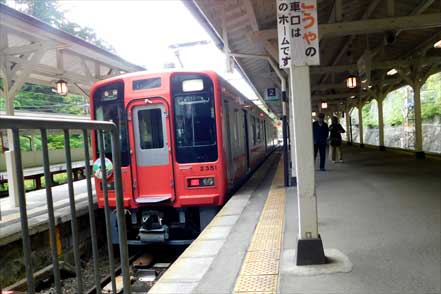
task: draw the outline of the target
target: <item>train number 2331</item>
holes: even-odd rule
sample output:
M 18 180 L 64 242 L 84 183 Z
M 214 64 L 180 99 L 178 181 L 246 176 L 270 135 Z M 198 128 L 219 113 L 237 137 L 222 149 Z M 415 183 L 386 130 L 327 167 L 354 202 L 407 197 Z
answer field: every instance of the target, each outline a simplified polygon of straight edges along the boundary
M 216 170 L 216 166 L 214 165 L 202 165 L 204 166 L 200 166 L 200 171 L 212 171 Z

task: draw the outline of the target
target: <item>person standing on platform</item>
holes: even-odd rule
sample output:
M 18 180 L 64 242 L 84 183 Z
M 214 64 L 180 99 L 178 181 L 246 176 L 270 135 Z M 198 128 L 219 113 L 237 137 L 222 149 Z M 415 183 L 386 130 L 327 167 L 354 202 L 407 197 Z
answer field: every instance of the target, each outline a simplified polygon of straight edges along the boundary
M 313 130 L 314 152 L 314 159 L 316 159 L 318 150 L 320 154 L 320 170 L 325 172 L 326 148 L 328 138 L 329 130 L 328 126 L 324 121 L 325 116 L 324 113 L 319 113 L 318 116 L 318 120 L 316 120 L 313 124 Z
M 333 118 L 332 116 L 332 122 L 330 126 L 329 125 L 330 135 L 331 157 L 331 159 L 333 163 L 338 162 L 342 163 L 343 162 L 342 155 L 342 151 L 341 147 L 342 143 L 342 138 L 341 134 L 346 132 L 339 122 L 338 118 L 334 116 Z

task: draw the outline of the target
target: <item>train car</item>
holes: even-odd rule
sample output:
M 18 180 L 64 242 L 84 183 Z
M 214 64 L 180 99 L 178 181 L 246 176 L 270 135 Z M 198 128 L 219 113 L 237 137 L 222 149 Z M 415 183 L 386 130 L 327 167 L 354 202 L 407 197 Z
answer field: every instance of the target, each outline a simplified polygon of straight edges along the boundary
M 91 89 L 91 119 L 112 121 L 119 127 L 120 135 L 124 204 L 128 212 L 127 220 L 129 244 L 142 244 L 148 242 L 177 242 L 194 238 L 209 222 L 231 193 L 238 187 L 275 147 L 277 142 L 277 131 L 272 120 L 226 81 L 212 71 L 197 72 L 132 73 L 97 82 Z M 113 178 L 107 180 L 109 206 L 116 206 Z M 95 185 L 99 208 L 104 207 L 101 179 L 95 178 Z M 105 158 L 112 159 L 110 135 L 104 135 Z M 99 157 L 96 146 L 96 137 L 92 136 L 95 159 Z

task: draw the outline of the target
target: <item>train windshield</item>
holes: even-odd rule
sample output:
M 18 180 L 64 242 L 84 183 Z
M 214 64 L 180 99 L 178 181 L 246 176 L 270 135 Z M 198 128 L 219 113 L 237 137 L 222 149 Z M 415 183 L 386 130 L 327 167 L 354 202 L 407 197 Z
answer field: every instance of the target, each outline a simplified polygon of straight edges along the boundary
M 121 155 L 121 166 L 128 166 L 130 158 L 127 137 L 127 120 L 124 108 L 123 82 L 119 82 L 101 87 L 94 92 L 94 112 L 96 120 L 111 121 L 115 123 L 119 128 Z M 110 133 L 105 133 L 104 138 L 104 144 L 105 154 L 107 158 L 112 159 L 111 141 L 111 137 Z M 98 146 L 97 151 L 98 153 Z
M 213 83 L 208 77 L 200 75 L 183 74 L 172 76 L 174 113 L 174 118 L 176 145 L 176 157 L 178 163 L 211 162 L 217 160 L 216 122 L 215 115 Z

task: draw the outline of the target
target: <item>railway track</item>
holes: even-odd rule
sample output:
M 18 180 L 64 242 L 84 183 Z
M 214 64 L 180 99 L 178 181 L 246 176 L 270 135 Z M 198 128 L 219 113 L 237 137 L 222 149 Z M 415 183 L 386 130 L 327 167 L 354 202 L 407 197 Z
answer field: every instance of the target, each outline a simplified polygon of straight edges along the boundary
M 186 246 L 167 246 L 159 245 L 139 246 L 130 248 L 131 253 L 129 261 L 132 284 L 132 293 L 147 293 L 154 284 L 183 251 Z M 107 293 L 122 293 L 122 286 L 121 269 L 119 265 L 114 269 L 115 281 L 113 290 L 112 276 L 109 271 L 109 262 L 105 253 L 106 249 L 102 248 L 99 252 L 103 252 L 98 259 L 101 289 L 99 291 L 94 285 L 94 271 L 91 257 L 89 260 L 82 260 L 82 279 L 84 286 L 84 294 Z M 54 280 L 51 265 L 39 271 L 34 274 L 36 293 L 41 294 L 55 294 Z M 72 266 L 65 262 L 60 262 L 60 269 L 62 290 L 64 294 L 71 294 L 77 293 L 77 288 L 75 272 Z M 26 293 L 26 280 L 22 280 L 15 284 L 14 288 L 7 288 L 8 292 L 0 290 L 0 293 L 14 293 L 12 294 Z M 119 264 L 119 259 L 115 256 L 115 264 Z

